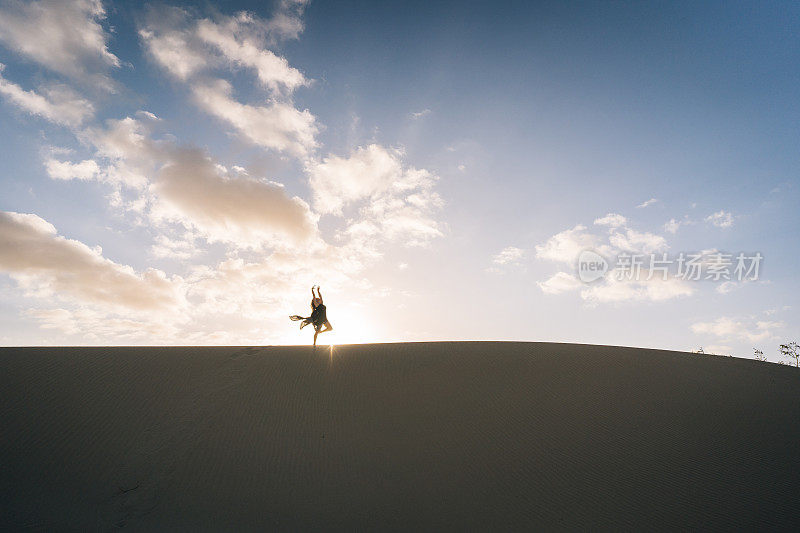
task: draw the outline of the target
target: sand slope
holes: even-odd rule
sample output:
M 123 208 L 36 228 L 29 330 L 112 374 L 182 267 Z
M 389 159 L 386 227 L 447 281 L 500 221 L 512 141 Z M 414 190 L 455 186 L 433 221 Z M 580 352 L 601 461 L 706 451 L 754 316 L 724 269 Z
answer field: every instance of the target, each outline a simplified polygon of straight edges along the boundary
M 232 530 L 362 529 L 607 528 L 800 528 L 800 370 L 752 361 L 640 349 L 540 343 L 470 343 L 466 342 L 341 346 L 333 353 L 304 347 L 228 348 L 0 348 L 0 526 L 37 529 Z

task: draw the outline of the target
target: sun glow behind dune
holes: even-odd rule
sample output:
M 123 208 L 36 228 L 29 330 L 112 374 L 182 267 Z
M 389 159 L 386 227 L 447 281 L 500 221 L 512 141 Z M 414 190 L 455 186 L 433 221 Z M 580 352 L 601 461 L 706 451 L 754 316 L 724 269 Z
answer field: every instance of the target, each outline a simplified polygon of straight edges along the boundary
M 317 343 L 328 345 L 380 342 L 380 333 L 373 322 L 363 308 L 344 306 L 330 309 L 328 313 L 328 317 L 333 327 L 333 331 L 318 335 Z

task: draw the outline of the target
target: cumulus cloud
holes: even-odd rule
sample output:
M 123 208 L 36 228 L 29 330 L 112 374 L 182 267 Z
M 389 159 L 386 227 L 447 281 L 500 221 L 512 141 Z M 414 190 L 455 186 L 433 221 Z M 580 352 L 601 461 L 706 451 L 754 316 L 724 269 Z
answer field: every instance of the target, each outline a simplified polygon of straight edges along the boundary
M 341 214 L 343 207 L 350 203 L 363 199 L 381 195 L 394 188 L 401 190 L 415 188 L 417 179 L 425 179 L 413 168 L 408 176 L 404 172 L 399 152 L 395 150 L 388 150 L 376 143 L 365 147 L 359 147 L 347 157 L 331 155 L 318 162 L 312 162 L 307 166 L 316 209 L 323 213 Z
M 590 249 L 597 250 L 601 255 L 610 252 L 610 247 L 601 244 L 601 239 L 597 236 L 588 232 L 586 227 L 580 224 L 571 229 L 565 230 L 551 237 L 543 244 L 535 246 L 536 258 L 559 262 L 574 266 L 580 253 L 585 250 Z
M 157 119 L 151 114 L 147 115 L 143 114 L 144 120 L 127 117 L 123 119 L 107 121 L 105 127 L 93 127 L 80 132 L 80 138 L 95 149 L 95 158 L 74 162 L 58 159 L 51 155 L 45 159 L 45 166 L 49 176 L 54 179 L 67 180 L 71 179 L 86 180 L 93 179 L 113 185 L 117 189 L 124 187 L 142 191 L 147 187 L 151 177 L 164 157 L 164 148 L 157 142 L 152 139 L 149 124 Z
M 402 151 L 372 144 L 357 148 L 346 157 L 331 155 L 318 161 L 309 161 L 306 167 L 313 196 L 315 209 L 322 214 L 342 215 L 345 208 L 355 205 L 359 210 L 359 216 L 352 220 L 343 234 L 362 241 L 382 237 L 392 240 L 401 239 L 410 245 L 423 245 L 442 234 L 438 223 L 430 214 L 442 206 L 442 200 L 432 188 L 438 178 L 429 171 L 403 165 Z
M 232 86 L 224 80 L 217 80 L 213 83 L 199 84 L 191 89 L 195 102 L 208 113 L 230 124 L 244 138 L 257 145 L 279 151 L 284 151 L 299 157 L 305 156 L 316 147 L 315 135 L 318 131 L 315 117 L 307 110 L 300 111 L 288 103 L 274 101 L 264 106 L 256 106 L 240 103 L 231 96 Z
M 196 36 L 196 24 L 188 10 L 176 7 L 163 5 L 149 8 L 144 26 L 139 29 L 139 35 L 147 51 L 154 60 L 170 74 L 180 80 L 185 81 L 200 71 L 217 66 L 219 58 L 211 56 L 204 47 L 201 40 Z
M 418 119 L 426 116 L 430 114 L 431 110 L 427 108 L 417 112 L 413 112 L 410 114 L 411 118 L 416 119 Z
M 157 197 L 154 215 L 179 221 L 203 234 L 209 241 L 234 242 L 238 244 L 257 247 L 264 243 L 274 244 L 282 239 L 297 245 L 311 239 L 316 235 L 316 219 L 305 202 L 297 197 L 289 198 L 282 187 L 245 176 L 231 177 L 224 172 L 200 149 L 175 147 L 169 154 L 167 161 L 158 172 L 151 188 Z
M 107 49 L 107 34 L 100 24 L 106 15 L 101 0 L 40 0 L 32 2 L 23 2 L 16 0 L 7 0 L 0 8 L 0 40 L 16 52 L 54 71 L 92 85 L 111 90 L 114 84 L 105 72 L 111 67 L 118 67 L 121 61 Z
M 109 308 L 137 311 L 162 311 L 174 309 L 181 305 L 180 278 L 168 278 L 161 270 L 149 269 L 142 273 L 135 272 L 132 268 L 104 258 L 99 248 L 91 248 L 78 241 L 59 236 L 54 226 L 36 215 L 11 212 L 0 212 L 0 269 L 8 274 L 33 295 L 46 296 L 54 295 L 87 304 L 94 304 Z
M 94 106 L 88 101 L 66 86 L 58 84 L 44 87 L 38 92 L 31 90 L 25 90 L 18 85 L 5 79 L 2 75 L 5 66 L 0 62 L 0 93 L 11 103 L 27 113 L 41 117 L 57 124 L 72 127 L 78 127 L 94 115 Z
M 127 118 L 108 121 L 106 127 L 91 129 L 85 136 L 96 148 L 96 157 L 76 163 L 49 158 L 45 163 L 49 175 L 55 179 L 96 179 L 117 186 L 118 198 L 122 187 L 134 189 L 138 199 L 130 205 L 150 217 L 152 223 L 175 222 L 196 231 L 210 242 L 221 241 L 244 247 L 284 244 L 306 244 L 317 237 L 316 218 L 308 204 L 298 197 L 290 197 L 280 184 L 267 180 L 253 178 L 241 170 L 231 173 L 204 151 L 195 147 L 178 145 L 172 138 L 154 139 L 149 125 L 156 117 L 142 113 L 143 119 Z
M 705 218 L 704 220 L 709 223 L 717 227 L 722 228 L 728 228 L 732 226 L 734 221 L 734 216 L 729 212 L 725 212 L 724 210 L 720 210 L 720 211 L 713 213 Z
M 196 29 L 196 34 L 199 39 L 219 50 L 226 59 L 235 65 L 252 68 L 255 70 L 260 81 L 265 87 L 276 93 L 284 90 L 290 93 L 297 88 L 308 83 L 303 74 L 295 68 L 291 67 L 286 59 L 278 56 L 271 51 L 263 48 L 263 42 L 258 38 L 257 29 L 252 27 L 258 25 L 259 20 L 249 13 L 243 12 L 233 17 L 228 17 L 220 23 L 205 19 L 199 22 Z
M 83 342 L 179 342 L 187 344 L 212 344 L 263 341 L 264 337 L 274 338 L 277 331 L 286 331 L 286 315 L 307 304 L 304 293 L 298 302 L 297 287 L 324 280 L 326 296 L 330 299 L 345 290 L 351 295 L 371 287 L 360 275 L 372 259 L 363 256 L 356 245 L 307 247 L 302 253 L 284 248 L 249 260 L 235 255 L 215 265 L 190 266 L 186 276 L 169 278 L 158 270 L 137 271 L 104 258 L 99 248 L 92 249 L 81 243 L 59 236 L 53 226 L 37 216 L 14 213 L 0 213 L 0 272 L 6 272 L 31 296 L 55 298 L 63 305 L 30 310 L 24 315 L 39 322 L 41 327 L 80 337 Z M 170 252 L 191 253 L 181 242 L 158 239 Z M 192 234 L 181 236 L 188 243 L 194 238 Z
M 547 280 L 536 283 L 544 293 L 558 294 L 583 288 L 580 292 L 581 299 L 591 304 L 641 301 L 661 301 L 691 295 L 696 291 L 689 283 L 661 271 L 649 271 L 650 264 L 638 265 L 638 273 L 626 272 L 621 264 L 610 264 L 607 272 L 590 283 L 581 283 L 576 274 L 560 271 Z M 622 254 L 647 256 L 656 252 L 662 252 L 668 248 L 667 240 L 662 236 L 628 227 L 628 220 L 620 215 L 612 213 L 595 220 L 595 225 L 610 228 L 605 235 L 597 235 L 582 224 L 555 234 L 544 243 L 535 247 L 537 258 L 556 262 L 575 268 L 581 252 L 589 250 L 605 258 L 618 257 Z
M 75 163 L 67 161 L 61 161 L 51 157 L 45 160 L 46 171 L 51 178 L 58 180 L 70 180 L 74 179 L 87 181 L 97 179 L 101 173 L 101 169 L 95 160 L 91 159 L 85 160 Z
M 710 334 L 720 338 L 737 339 L 753 342 L 760 341 L 776 337 L 775 330 L 783 328 L 786 325 L 782 322 L 771 321 L 747 320 L 725 317 L 721 317 L 711 322 L 699 322 L 691 325 L 691 329 L 694 333 L 703 334 Z
M 183 82 L 199 73 L 224 65 L 253 69 L 264 87 L 275 93 L 283 91 L 290 93 L 295 89 L 308 83 L 304 75 L 297 69 L 289 65 L 286 59 L 277 55 L 265 47 L 284 38 L 296 38 L 302 28 L 301 18 L 303 2 L 281 2 L 274 17 L 264 20 L 249 12 L 243 11 L 231 16 L 217 15 L 213 18 L 197 18 L 190 10 L 169 6 L 151 6 L 145 18 L 145 22 L 138 32 L 149 54 L 168 72 Z
M 289 65 L 288 61 L 267 48 L 268 44 L 282 38 L 294 38 L 302 29 L 300 18 L 305 2 L 284 2 L 279 3 L 277 14 L 271 19 L 262 19 L 248 12 L 241 12 L 229 17 L 219 15 L 215 17 L 199 19 L 186 9 L 162 6 L 151 8 L 139 33 L 145 47 L 158 64 L 178 79 L 189 83 L 193 101 L 206 112 L 230 125 L 242 138 L 259 146 L 299 157 L 307 157 L 316 147 L 315 137 L 318 131 L 315 117 L 309 111 L 296 109 L 290 97 L 298 87 L 308 85 L 309 81 L 299 70 Z M 270 96 L 266 104 L 247 104 L 234 98 L 232 85 L 226 80 L 209 76 L 209 72 L 222 66 L 252 69 Z
M 89 339 L 154 339 L 187 342 L 254 342 L 269 334 L 269 327 L 285 329 L 287 306 L 299 283 L 311 284 L 323 280 L 329 292 L 367 290 L 371 285 L 362 272 L 380 258 L 388 242 L 423 246 L 442 234 L 442 225 L 432 216 L 443 203 L 433 188 L 438 176 L 405 163 L 402 151 L 371 144 L 342 157 L 319 158 L 316 154 L 318 125 L 311 112 L 294 107 L 292 92 L 313 82 L 269 46 L 282 40 L 296 38 L 303 29 L 301 17 L 305 1 L 282 0 L 272 18 L 261 19 L 247 13 L 198 17 L 194 9 L 159 7 L 151 9 L 140 29 L 141 42 L 155 62 L 185 84 L 194 105 L 225 123 L 242 138 L 258 146 L 301 158 L 318 212 L 339 217 L 335 246 L 322 240 L 317 225 L 319 215 L 305 201 L 288 193 L 286 188 L 251 169 L 231 164 L 229 169 L 203 149 L 178 143 L 172 136 L 157 134 L 159 119 L 149 112 L 86 127 L 95 110 L 72 114 L 69 124 L 82 144 L 94 153 L 71 158 L 68 151 L 51 150 L 43 164 L 52 180 L 95 180 L 111 186 L 110 203 L 119 211 L 126 210 L 152 236 L 149 257 L 186 261 L 184 277 L 169 277 L 157 270 L 138 271 L 105 258 L 101 251 L 58 235 L 55 229 L 37 216 L 7 213 L 0 223 L 0 270 L 7 272 L 30 295 L 52 296 L 59 304 L 26 312 L 45 328 Z M 28 109 L 54 121 L 55 112 L 40 102 L 63 103 L 45 86 L 29 92 L 11 84 L 7 98 L 25 99 Z M 232 83 L 220 78 L 222 71 L 252 74 L 266 97 L 253 104 L 238 100 Z M 226 259 L 214 265 L 192 265 L 206 242 L 224 242 Z M 95 63 L 92 73 L 103 76 L 120 62 Z M 98 7 L 93 21 L 99 25 L 103 15 L 100 3 L 83 2 Z

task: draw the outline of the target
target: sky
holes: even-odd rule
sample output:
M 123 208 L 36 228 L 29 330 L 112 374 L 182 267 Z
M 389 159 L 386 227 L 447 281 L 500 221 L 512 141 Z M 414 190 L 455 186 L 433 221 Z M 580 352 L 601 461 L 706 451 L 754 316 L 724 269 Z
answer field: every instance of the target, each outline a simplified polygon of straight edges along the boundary
M 800 338 L 798 230 L 800 226 L 800 5 L 789 2 L 329 2 L 317 1 L 149 3 L 84 0 L 0 0 L 0 345 L 303 344 L 311 341 L 287 316 L 309 312 L 310 286 L 319 283 L 334 331 L 319 338 L 326 343 L 450 340 L 514 340 L 626 345 L 753 357 L 755 347 L 777 363 L 779 344 Z

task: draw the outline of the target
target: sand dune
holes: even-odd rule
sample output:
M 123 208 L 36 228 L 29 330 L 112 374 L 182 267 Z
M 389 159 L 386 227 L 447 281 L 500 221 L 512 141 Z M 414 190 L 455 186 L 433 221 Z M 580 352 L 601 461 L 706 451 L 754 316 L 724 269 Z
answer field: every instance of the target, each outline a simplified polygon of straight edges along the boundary
M 334 351 L 304 347 L 147 348 L 0 348 L 0 526 L 49 530 L 131 528 L 135 530 L 479 529 L 562 528 L 566 529 L 800 528 L 800 370 L 745 360 L 638 349 L 565 344 L 460 342 L 340 346 Z

